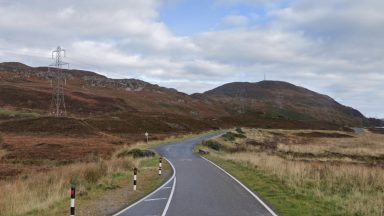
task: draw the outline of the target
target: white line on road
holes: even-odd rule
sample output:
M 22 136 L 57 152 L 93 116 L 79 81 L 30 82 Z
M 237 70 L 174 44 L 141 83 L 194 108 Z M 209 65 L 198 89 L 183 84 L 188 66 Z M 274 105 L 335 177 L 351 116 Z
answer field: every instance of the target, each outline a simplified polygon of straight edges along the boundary
M 162 200 L 166 200 L 169 198 L 154 198 L 152 199 L 148 199 L 144 200 L 145 202 L 154 201 Z
M 202 158 L 208 162 L 212 164 L 222 171 L 234 180 L 239 184 L 255 198 L 260 203 L 274 216 L 279 216 L 267 205 L 254 193 L 247 187 L 237 179 L 222 168 L 211 161 L 203 157 L 200 158 Z
M 174 181 L 173 186 L 175 186 L 176 176 L 175 178 L 176 171 L 174 167 L 170 161 L 165 158 L 170 164 L 172 167 L 174 171 L 172 177 L 166 182 L 161 186 L 151 193 L 139 200 L 133 204 L 124 209 L 113 215 L 113 216 L 117 216 L 121 214 L 145 200 L 160 190 L 166 185 L 172 181 L 173 179 Z M 173 189 L 170 196 L 170 197 L 167 203 L 167 207 L 168 206 L 171 199 L 173 195 Z M 164 212 L 163 211 L 163 216 L 164 216 Z
M 168 201 L 163 212 L 161 216 L 165 216 L 167 212 L 171 201 L 173 197 L 174 192 L 176 185 L 176 170 L 173 164 L 166 158 L 165 158 L 171 166 L 174 171 L 174 180 L 170 196 L 169 197 Z

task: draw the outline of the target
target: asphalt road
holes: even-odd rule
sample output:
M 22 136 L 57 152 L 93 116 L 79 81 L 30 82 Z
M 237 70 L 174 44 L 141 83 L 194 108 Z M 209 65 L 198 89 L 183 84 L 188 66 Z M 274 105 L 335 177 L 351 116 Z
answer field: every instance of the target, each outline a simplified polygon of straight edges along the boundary
M 160 146 L 155 149 L 170 162 L 175 170 L 174 174 L 166 183 L 151 194 L 140 201 L 115 215 L 117 216 L 201 216 L 272 216 L 277 215 L 256 196 L 256 195 L 249 191 L 219 168 L 192 152 L 193 147 L 202 140 L 218 135 L 219 134 L 207 135 L 184 141 Z

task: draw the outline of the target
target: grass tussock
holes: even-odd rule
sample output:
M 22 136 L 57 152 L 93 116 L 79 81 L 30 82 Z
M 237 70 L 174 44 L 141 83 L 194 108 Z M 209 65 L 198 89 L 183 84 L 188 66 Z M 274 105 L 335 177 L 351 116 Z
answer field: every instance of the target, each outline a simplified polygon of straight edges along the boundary
M 344 157 L 349 155 L 378 156 L 384 148 L 384 136 L 367 132 L 363 134 L 350 136 L 339 135 L 335 136 L 333 131 L 326 131 L 316 132 L 316 137 L 297 136 L 297 131 L 245 129 L 246 139 L 236 139 L 231 141 L 223 137 L 209 141 L 221 146 L 220 151 L 213 151 L 211 157 L 233 162 L 241 167 L 260 172 L 270 181 L 276 181 L 282 190 L 289 190 L 288 196 L 294 195 L 291 200 L 297 200 L 291 205 L 305 206 L 309 199 L 313 201 L 307 209 L 308 213 L 301 212 L 290 210 L 288 204 L 284 205 L 274 199 L 273 194 L 267 193 L 270 198 L 280 209 L 286 215 L 315 215 L 310 209 L 319 206 L 320 215 L 327 215 L 384 216 L 384 172 L 382 165 L 368 161 L 357 163 L 353 156 L 349 160 L 328 158 L 329 152 L 338 152 Z M 245 173 L 238 173 L 239 177 L 248 176 L 243 180 L 249 185 L 253 185 L 256 181 L 260 180 L 260 176 L 250 176 Z M 288 152 L 296 152 L 305 153 L 305 160 L 302 155 L 284 154 Z M 266 183 L 264 187 L 256 188 L 262 192 L 271 185 Z M 317 158 L 315 154 L 322 154 L 323 158 Z M 298 131 L 304 133 L 311 133 L 314 131 Z M 328 133 L 321 137 L 319 133 Z M 239 150 L 238 146 L 244 146 Z M 234 168 L 233 172 L 238 172 Z M 281 196 L 280 192 L 275 192 Z M 284 199 L 282 197 L 276 200 Z

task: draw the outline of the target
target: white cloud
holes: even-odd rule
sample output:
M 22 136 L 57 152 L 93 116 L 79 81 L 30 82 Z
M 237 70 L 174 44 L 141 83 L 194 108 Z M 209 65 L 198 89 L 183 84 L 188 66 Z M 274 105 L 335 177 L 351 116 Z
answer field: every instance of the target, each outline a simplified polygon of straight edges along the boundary
M 249 20 L 246 16 L 238 15 L 231 15 L 224 17 L 223 22 L 224 25 L 233 26 L 237 27 L 240 26 L 245 26 L 249 24 Z
M 60 11 L 59 12 L 57 15 L 57 17 L 63 19 L 67 19 L 74 15 L 75 12 L 73 8 L 71 7 L 67 8 L 66 8 Z
M 177 88 L 188 93 L 207 90 L 217 85 L 232 81 L 260 81 L 265 73 L 269 79 L 285 80 L 329 95 L 346 104 L 360 109 L 369 115 L 379 114 L 383 117 L 384 94 L 382 89 L 384 61 L 384 12 L 384 2 L 379 0 L 328 0 L 320 1 L 294 0 L 280 8 L 280 0 L 217 0 L 216 4 L 226 5 L 243 4 L 264 5 L 267 15 L 236 13 L 223 18 L 223 25 L 217 30 L 198 33 L 194 36 L 182 37 L 175 35 L 160 18 L 159 11 L 165 0 L 148 0 L 144 1 L 128 0 L 110 0 L 107 5 L 103 0 L 69 0 L 65 1 L 53 0 L 49 1 L 35 0 L 0 0 L 0 61 L 20 61 L 37 66 L 50 64 L 50 51 L 59 44 L 68 49 L 68 61 L 75 67 L 91 69 L 109 76 L 120 78 L 135 77 Z M 247 16 L 267 21 L 261 25 L 251 23 Z

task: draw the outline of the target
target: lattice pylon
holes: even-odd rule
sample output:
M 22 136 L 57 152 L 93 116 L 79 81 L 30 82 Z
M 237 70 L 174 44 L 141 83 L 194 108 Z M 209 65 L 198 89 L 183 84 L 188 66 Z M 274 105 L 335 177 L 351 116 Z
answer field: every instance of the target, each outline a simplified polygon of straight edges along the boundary
M 53 87 L 51 103 L 50 111 L 51 109 L 51 114 L 57 117 L 62 116 L 66 116 L 66 109 L 65 98 L 64 87 L 66 84 L 66 77 L 62 70 L 62 66 L 65 65 L 69 65 L 69 64 L 62 61 L 63 57 L 65 57 L 65 50 L 58 46 L 56 50 L 52 51 L 52 58 L 54 59 L 54 63 L 52 64 L 48 67 L 49 73 L 52 77 L 52 89 Z

